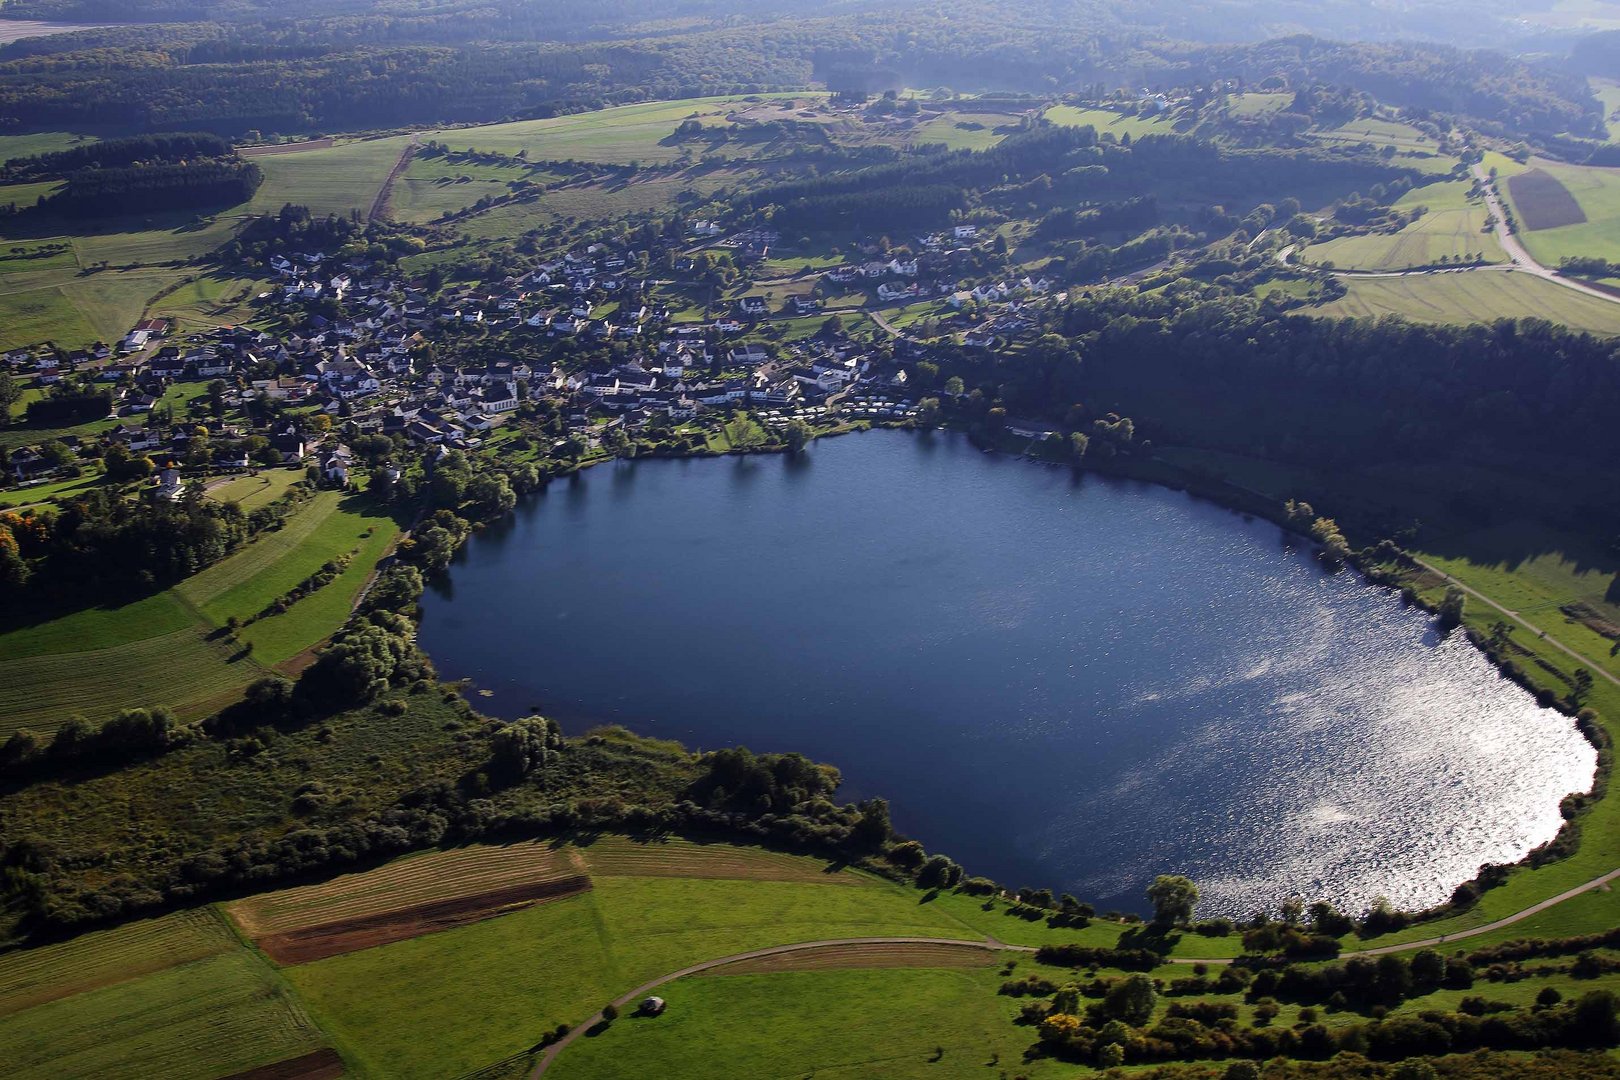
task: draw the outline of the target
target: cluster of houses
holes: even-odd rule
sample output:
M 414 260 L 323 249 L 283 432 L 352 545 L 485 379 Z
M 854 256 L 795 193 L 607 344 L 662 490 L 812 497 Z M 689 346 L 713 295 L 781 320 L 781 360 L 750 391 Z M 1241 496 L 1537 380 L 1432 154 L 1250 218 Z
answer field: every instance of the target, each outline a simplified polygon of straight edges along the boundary
M 594 244 L 530 268 L 497 288 L 433 295 L 381 268 L 310 252 L 279 253 L 268 261 L 278 283 L 259 298 L 299 329 L 280 334 L 245 328 L 224 328 L 173 341 L 167 320 L 143 320 L 115 347 L 101 343 L 67 354 L 51 348 L 15 350 L 2 359 L 45 387 L 74 372 L 108 388 L 118 424 L 103 437 L 134 452 L 185 459 L 191 425 L 160 433 L 143 420 L 176 380 L 221 380 L 223 405 L 241 407 L 257 400 L 326 412 L 343 431 L 398 436 L 421 446 L 476 447 L 527 400 L 553 398 L 570 431 L 588 435 L 606 421 L 632 428 L 659 420 L 684 422 L 709 409 L 749 408 L 783 417 L 834 408 L 872 417 L 909 408 L 905 371 L 841 334 L 767 346 L 738 340 L 754 320 L 772 315 L 764 297 L 740 299 L 734 316 L 702 322 L 674 322 L 669 310 L 645 302 L 647 254 Z M 968 344 L 988 345 L 1034 327 L 1019 301 L 1050 292 L 1047 279 L 996 282 L 957 292 L 951 271 L 978 227 L 960 224 L 950 233 L 919 238 L 920 256 L 892 255 L 832 268 L 821 275 L 830 284 L 874 283 L 883 301 L 942 295 L 959 309 L 971 301 L 1002 306 L 969 330 Z M 473 324 L 615 347 L 566 352 L 580 359 L 565 366 L 517 359 L 485 361 L 473 368 L 432 361 L 425 345 L 444 337 L 449 324 Z M 301 462 L 316 452 L 294 426 L 268 427 L 280 410 L 257 411 L 278 461 Z M 60 449 L 46 455 L 24 448 L 8 463 L 18 480 L 34 480 L 60 466 Z M 764 258 L 776 236 L 762 229 L 717 241 L 752 259 Z M 814 295 L 794 295 L 786 301 L 788 313 L 803 316 L 822 310 Z M 346 478 L 347 462 L 321 459 L 322 470 Z M 247 467 L 248 463 L 215 457 L 214 466 Z M 599 305 L 604 294 L 618 299 L 608 310 Z

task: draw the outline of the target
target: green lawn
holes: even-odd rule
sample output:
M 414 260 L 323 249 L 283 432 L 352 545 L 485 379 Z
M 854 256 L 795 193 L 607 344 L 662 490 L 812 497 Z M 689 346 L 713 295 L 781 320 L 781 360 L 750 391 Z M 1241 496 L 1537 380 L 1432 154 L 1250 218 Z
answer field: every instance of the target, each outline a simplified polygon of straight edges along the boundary
M 1349 293 L 1340 299 L 1307 311 L 1314 314 L 1333 317 L 1371 317 L 1395 313 L 1420 322 L 1451 323 L 1491 322 L 1499 318 L 1542 318 L 1605 336 L 1620 334 L 1620 304 L 1597 299 L 1531 275 L 1489 270 L 1392 277 L 1343 277 Z
M 0 1016 L 6 1016 L 54 1000 L 136 978 L 183 963 L 235 950 L 241 944 L 223 920 L 212 908 L 201 908 L 134 922 L 33 949 L 0 954 Z
M 1506 258 L 1494 236 L 1484 230 L 1487 213 L 1482 198 L 1468 199 L 1469 181 L 1447 181 L 1411 190 L 1393 205 L 1402 211 L 1424 206 L 1427 211 L 1414 222 L 1395 233 L 1345 237 L 1310 246 L 1303 254 L 1304 261 L 1317 265 L 1329 260 L 1339 269 L 1388 270 L 1437 265 L 1442 257 L 1454 262 L 1480 255 L 1488 262 L 1503 262 Z
M 1228 109 L 1233 115 L 1245 117 L 1267 116 L 1287 109 L 1293 101 L 1293 94 L 1286 92 L 1249 92 L 1230 95 L 1228 99 Z
M 19 240 L 7 243 L 0 243 L 0 274 L 10 274 L 44 270 L 77 269 L 78 262 L 71 246 L 64 240 Z
M 751 104 L 738 97 L 709 97 L 629 105 L 545 119 L 427 132 L 422 141 L 437 141 L 457 150 L 473 149 L 514 156 L 521 150 L 533 161 L 574 160 L 618 164 L 637 161 L 648 165 L 676 160 L 685 144 L 666 142 L 684 119 L 698 118 L 711 127 L 722 123 L 726 113 Z M 816 95 L 800 94 L 757 95 L 760 101 L 789 98 L 805 100 Z M 748 147 L 726 144 L 724 151 L 727 155 L 748 154 Z
M 0 162 L 63 150 L 87 141 L 99 141 L 92 137 L 66 132 L 44 132 L 32 134 L 0 136 Z
M 1022 1053 L 1034 1043 L 1034 1029 L 1013 1024 L 1021 1001 L 995 994 L 1002 978 L 996 969 L 960 970 L 926 968 L 853 970 L 689 977 L 659 989 L 668 1006 L 659 1018 L 623 1016 L 598 1036 L 582 1038 L 570 1045 L 547 1073 L 562 1080 L 624 1080 L 678 1076 L 748 1077 L 752 1080 L 796 1080 L 808 1076 L 835 1078 L 919 1078 L 1025 1076 L 1034 1079 L 1075 1076 L 1077 1066 L 1045 1058 L 1024 1063 Z
M 273 213 L 288 201 L 308 206 L 314 215 L 345 214 L 355 209 L 365 216 L 410 139 L 406 135 L 341 143 L 335 146 L 283 154 L 259 156 L 254 159 L 264 173 L 264 183 L 251 201 L 238 212 Z
M 166 317 L 177 320 L 184 329 L 238 325 L 251 320 L 253 313 L 248 302 L 269 286 L 265 281 L 214 274 L 209 274 L 182 285 L 175 291 L 153 302 L 148 313 L 151 317 Z
M 207 713 L 274 664 L 286 661 L 328 637 L 346 620 L 363 584 L 399 530 L 393 519 L 372 507 L 363 495 L 322 492 L 292 515 L 286 524 L 169 590 L 120 607 L 86 609 L 0 633 L 0 736 L 20 727 L 49 732 L 75 712 L 100 721 L 127 707 L 166 705 L 188 718 Z M 242 620 L 257 614 L 332 559 L 353 552 L 355 558 L 336 580 L 293 604 L 286 612 L 259 620 L 241 632 L 242 641 L 254 644 L 251 658 L 217 632 L 232 615 Z
M 273 468 L 237 476 L 211 486 L 207 490 L 208 497 L 219 502 L 237 502 L 243 509 L 250 510 L 271 502 L 285 494 L 294 485 L 306 478 L 302 468 Z
M 1497 188 L 1513 207 L 1520 224 L 1517 236 L 1536 261 L 1555 267 L 1565 256 L 1594 256 L 1620 262 L 1620 169 L 1570 165 L 1534 158 L 1529 165 L 1553 176 L 1574 196 L 1588 220 L 1582 223 L 1535 230 L 1524 227 L 1524 213 L 1514 200 L 1511 187 L 1504 178 Z
M 95 1076 L 101 1080 L 163 1078 L 206 1080 L 302 1054 L 321 1047 L 326 1042 L 265 961 L 244 949 L 237 950 L 45 1004 L 8 1016 L 0 1026 L 0 1060 L 7 1062 L 7 1077 L 52 1080 L 68 1076 Z
M 1147 134 L 1168 134 L 1177 132 L 1177 122 L 1169 113 L 1145 118 L 1134 114 L 1107 109 L 1057 105 L 1047 110 L 1043 117 L 1053 123 L 1064 126 L 1094 126 L 1099 135 L 1111 133 L 1117 136 L 1128 134 L 1134 139 Z
M 32 207 L 42 199 L 54 193 L 63 186 L 63 181 L 42 181 L 38 182 L 0 185 L 0 206 L 14 205 L 20 210 Z
M 465 927 L 292 968 L 283 971 L 363 1075 L 428 1078 L 455 1075 L 525 1050 L 558 1023 L 578 1023 L 607 1001 L 649 979 L 692 963 L 762 946 L 825 938 L 883 935 L 975 937 L 949 914 L 919 902 L 921 893 L 863 878 L 859 887 L 817 882 L 597 876 L 591 892 Z

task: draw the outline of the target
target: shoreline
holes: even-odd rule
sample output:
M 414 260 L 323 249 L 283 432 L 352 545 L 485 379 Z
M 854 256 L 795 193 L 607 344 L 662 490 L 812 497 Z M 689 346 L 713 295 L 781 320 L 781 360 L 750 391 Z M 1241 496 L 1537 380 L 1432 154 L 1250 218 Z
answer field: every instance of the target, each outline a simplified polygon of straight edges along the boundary
M 1473 876 L 1452 886 L 1452 898 L 1426 908 L 1396 911 L 1401 923 L 1386 934 L 1459 916 L 1475 909 L 1486 893 L 1504 883 L 1508 875 L 1502 870 L 1530 869 L 1567 860 L 1580 849 L 1580 821 L 1605 795 L 1611 768 L 1603 725 L 1582 723 L 1577 712 L 1558 699 L 1546 700 L 1522 673 L 1509 667 L 1464 626 L 1449 632 L 1465 632 L 1470 645 L 1481 653 L 1499 677 L 1512 681 L 1540 704 L 1566 717 L 1597 754 L 1591 784 L 1587 791 L 1565 793 L 1560 803 L 1574 797 L 1583 801 L 1580 812 L 1566 816 L 1559 831 L 1509 864 L 1482 863 Z M 1157 458 L 1116 457 L 1107 464 L 1053 461 L 1002 446 L 985 446 L 956 425 L 942 424 L 927 429 L 914 424 L 861 421 L 854 425 L 812 436 L 812 441 L 871 430 L 886 430 L 920 435 L 936 431 L 958 432 L 982 452 L 1027 459 L 1032 463 L 1149 484 L 1183 493 L 1242 516 L 1262 518 L 1289 535 L 1320 551 L 1318 540 L 1290 524 L 1280 502 L 1262 493 L 1224 480 L 1200 475 Z M 538 492 L 557 479 L 572 477 L 593 466 L 621 461 L 705 458 L 791 453 L 785 446 L 647 454 L 628 458 L 602 457 L 578 463 L 545 477 Z M 1405 603 L 1433 615 L 1437 607 L 1397 580 L 1388 579 L 1359 552 L 1352 552 L 1341 567 L 1355 574 L 1361 585 L 1400 593 Z M 1569 850 L 1536 862 L 1538 852 L 1568 842 L 1565 835 L 1572 830 L 1577 838 Z M 449 680 L 475 709 L 479 702 L 467 695 L 478 691 L 469 679 Z M 516 511 L 476 524 L 468 535 L 507 519 Z M 1456 906 L 1456 897 L 1470 886 L 1475 894 L 1467 904 Z M 1417 562 L 1402 549 L 1399 556 L 1416 567 Z M 1384 934 L 1361 939 L 1369 942 Z M 465 551 L 465 541 L 455 554 Z

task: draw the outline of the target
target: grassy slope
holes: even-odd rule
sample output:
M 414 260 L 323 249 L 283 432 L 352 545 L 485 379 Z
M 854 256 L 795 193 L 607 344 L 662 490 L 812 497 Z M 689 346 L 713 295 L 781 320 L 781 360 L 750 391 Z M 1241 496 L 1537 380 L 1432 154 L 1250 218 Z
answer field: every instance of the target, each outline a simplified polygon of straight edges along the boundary
M 1013 1025 L 1020 1002 L 994 992 L 1002 979 L 996 970 L 888 969 L 715 976 L 678 980 L 659 991 L 669 1004 L 659 1018 L 623 1017 L 597 1037 L 578 1040 L 562 1054 L 550 1074 L 564 1080 L 711 1075 L 788 1080 L 806 1076 L 920 1078 L 1000 1075 L 995 1060 L 1034 1080 L 1074 1074 L 1077 1067 L 1046 1059 L 1023 1063 L 1020 1056 L 1033 1042 L 1033 1029 Z
M 1099 134 L 1111 133 L 1117 136 L 1128 134 L 1134 139 L 1149 134 L 1170 134 L 1177 130 L 1175 121 L 1169 114 L 1147 118 L 1106 109 L 1086 108 L 1058 104 L 1047 110 L 1043 117 L 1053 123 L 1064 126 L 1093 126 Z
M 95 1076 L 102 1079 L 155 1077 L 204 1080 L 305 1053 L 324 1045 L 324 1039 L 264 960 L 243 948 L 15 1013 L 0 1023 L 0 1059 L 8 1062 L 7 1077 L 47 1079 L 68 1076 Z
M 696 962 L 767 945 L 826 938 L 880 935 L 975 937 L 949 915 L 918 902 L 919 893 L 867 879 L 864 888 L 814 882 L 597 876 L 592 892 L 479 924 L 293 968 L 285 972 L 315 1014 L 372 1076 L 439 1077 L 474 1068 L 527 1048 L 560 1022 L 577 1023 L 611 998 L 651 978 Z
M 1305 261 L 1316 264 L 1331 260 L 1339 269 L 1386 270 L 1435 265 L 1442 256 L 1453 260 L 1479 253 L 1489 262 L 1503 262 L 1507 258 L 1493 236 L 1483 231 L 1487 214 L 1482 199 L 1468 200 L 1469 181 L 1452 181 L 1433 184 L 1409 192 L 1394 204 L 1401 211 L 1426 206 L 1427 212 L 1397 233 L 1345 237 L 1309 247 L 1304 254 Z
M 1310 313 L 1331 317 L 1370 317 L 1395 313 L 1422 322 L 1448 323 L 1491 322 L 1498 318 L 1542 318 L 1605 336 L 1620 334 L 1620 304 L 1600 300 L 1533 276 L 1502 271 L 1480 271 L 1373 278 L 1344 278 L 1349 293 L 1341 299 L 1310 309 Z
M 1532 230 L 1523 227 L 1524 214 L 1512 197 L 1511 186 L 1504 181 L 1498 185 L 1499 191 L 1507 198 L 1520 222 L 1518 238 L 1536 261 L 1554 267 L 1566 256 L 1594 256 L 1620 262 L 1620 169 L 1569 165 L 1535 158 L 1530 164 L 1550 174 L 1563 183 L 1580 205 L 1587 222 L 1548 229 Z
M 86 609 L 0 634 L 0 734 L 24 727 L 47 732 L 75 713 L 102 720 L 125 707 L 166 704 L 188 718 L 198 715 L 264 673 L 264 666 L 283 662 L 330 635 L 344 621 L 370 573 L 397 534 L 398 525 L 358 496 L 323 491 L 293 515 L 287 524 L 165 592 L 120 607 Z M 261 611 L 331 559 L 352 552 L 356 557 L 336 580 L 294 604 L 286 612 L 253 622 L 241 635 L 256 647 L 252 660 L 239 655 L 238 648 L 213 635 L 232 615 L 242 620 Z

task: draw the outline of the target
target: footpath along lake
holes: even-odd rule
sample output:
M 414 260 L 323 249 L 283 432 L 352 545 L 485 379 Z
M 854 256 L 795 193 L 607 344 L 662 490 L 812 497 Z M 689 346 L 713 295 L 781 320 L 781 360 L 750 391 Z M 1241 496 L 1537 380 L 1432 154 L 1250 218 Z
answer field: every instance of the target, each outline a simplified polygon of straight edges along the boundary
M 572 732 L 599 721 L 709 749 L 742 743 L 757 751 L 797 751 L 843 770 L 843 797 L 887 796 L 898 828 L 1005 885 L 1049 886 L 1109 908 L 1143 909 L 1142 890 L 1157 872 L 1185 872 L 1203 886 L 1202 914 L 1245 914 L 1294 894 L 1360 909 L 1381 895 L 1406 908 L 1441 902 L 1483 862 L 1514 861 L 1558 831 L 1561 796 L 1590 788 L 1596 754 L 1567 717 L 1539 707 L 1457 635 L 1442 641 L 1429 617 L 1347 571 L 1331 575 L 1279 528 L 1166 489 L 984 454 L 953 434 L 876 432 L 815 442 L 804 455 L 612 463 L 523 502 L 512 520 L 478 535 L 425 598 L 421 640 L 443 674 L 492 692 L 478 707 L 511 718 L 537 705 Z

